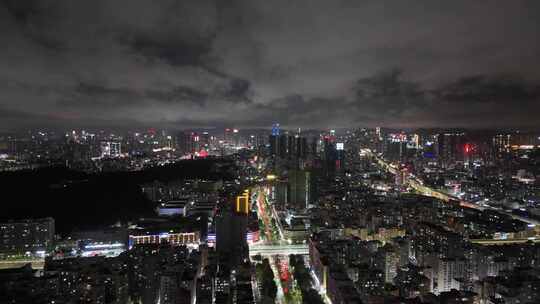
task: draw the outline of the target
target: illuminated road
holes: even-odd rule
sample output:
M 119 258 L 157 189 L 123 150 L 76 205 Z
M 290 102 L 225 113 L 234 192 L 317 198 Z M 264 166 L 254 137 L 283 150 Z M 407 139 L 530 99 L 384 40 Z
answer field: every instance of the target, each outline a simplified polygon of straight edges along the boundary
M 288 270 L 284 273 L 284 261 L 288 261 L 289 255 L 293 254 L 298 255 L 305 255 L 309 254 L 309 249 L 307 244 L 289 244 L 284 238 L 283 230 L 276 211 L 273 205 L 268 200 L 266 193 L 269 188 L 259 187 L 253 187 L 252 192 L 256 201 L 257 208 L 257 214 L 262 223 L 265 237 L 262 241 L 255 243 L 249 244 L 249 253 L 251 257 L 259 255 L 268 258 L 274 275 L 274 279 L 277 287 L 276 303 L 285 304 L 290 303 L 290 298 L 284 295 L 290 292 L 289 287 L 291 276 Z M 275 267 L 279 265 L 282 267 Z
M 276 266 L 276 256 L 274 255 L 269 257 L 270 266 L 274 274 L 274 279 L 277 289 L 277 293 L 276 302 L 281 304 L 282 303 L 286 303 L 286 299 L 285 298 L 284 293 L 279 277 L 279 272 Z
M 40 270 L 44 268 L 45 263 L 44 259 L 30 259 L 28 260 L 0 260 L 0 269 L 16 268 L 24 266 L 26 264 L 30 263 L 33 269 L 38 270 Z
M 274 238 L 271 228 L 271 215 L 268 211 L 266 205 L 267 207 L 266 200 L 266 195 L 262 189 L 263 188 L 255 188 L 256 192 L 257 212 L 258 217 L 262 220 L 264 226 L 265 242 L 273 242 Z
M 417 177 L 412 176 L 411 174 L 407 174 L 406 178 L 404 178 L 404 183 L 423 195 L 436 198 L 446 202 L 455 201 L 459 201 L 460 206 L 482 211 L 486 210 L 490 210 L 510 216 L 514 219 L 535 225 L 540 225 L 540 221 L 519 216 L 507 211 L 497 209 L 486 205 L 482 206 L 469 202 L 463 200 L 427 186 Z M 389 163 L 368 149 L 362 149 L 361 153 L 369 156 L 375 159 L 376 163 L 385 170 L 394 175 L 401 171 L 394 165 Z
M 266 244 L 254 244 L 249 246 L 250 256 L 260 255 L 264 256 L 277 255 L 288 255 L 292 254 L 299 255 L 305 255 L 309 254 L 309 248 L 307 244 L 280 244 L 276 245 Z
M 310 270 L 309 272 L 312 279 L 312 288 L 318 292 L 325 304 L 332 304 L 332 302 L 326 293 L 325 287 L 323 287 L 316 274 L 315 274 L 313 270 Z M 305 265 L 309 265 L 309 257 L 305 256 L 304 261 Z
M 268 206 L 269 205 L 271 206 L 272 216 L 274 218 L 276 225 L 278 229 L 279 237 L 280 235 L 280 240 L 282 241 L 285 239 L 283 231 L 283 228 L 277 212 L 275 209 L 275 208 L 274 204 L 268 204 L 268 200 L 266 196 L 266 201 Z
M 483 245 L 502 245 L 515 244 L 519 244 L 529 242 L 539 243 L 540 242 L 540 238 L 532 238 L 528 239 L 470 239 L 469 241 L 476 244 Z

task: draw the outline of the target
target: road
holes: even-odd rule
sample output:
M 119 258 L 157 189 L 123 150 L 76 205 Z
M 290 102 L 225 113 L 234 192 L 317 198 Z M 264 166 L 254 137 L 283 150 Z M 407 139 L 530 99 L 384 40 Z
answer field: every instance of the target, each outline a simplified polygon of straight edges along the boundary
M 292 254 L 301 255 L 305 255 L 309 254 L 309 248 L 307 244 L 275 244 L 277 245 L 269 244 L 254 244 L 250 246 L 250 256 L 259 255 L 265 256 L 274 255 L 288 255 Z
M 276 267 L 276 265 L 283 265 L 284 262 L 288 263 L 289 254 L 306 255 L 310 252 L 307 244 L 290 244 L 285 240 L 283 230 L 276 211 L 273 205 L 269 202 L 266 194 L 267 188 L 259 186 L 252 189 L 257 205 L 257 213 L 259 218 L 263 224 L 265 238 L 261 242 L 250 244 L 249 248 L 250 256 L 260 255 L 268 258 L 272 269 L 274 273 L 274 277 L 277 289 L 276 303 L 285 304 L 291 303 L 291 298 L 285 296 L 289 291 L 290 280 L 292 279 L 290 272 L 283 273 L 287 267 Z
M 461 199 L 448 194 L 425 185 L 424 182 L 417 177 L 407 173 L 404 183 L 423 195 L 436 198 L 446 202 L 455 201 L 459 201 L 461 207 L 475 209 L 480 211 L 489 210 L 510 216 L 514 219 L 520 220 L 526 223 L 534 225 L 540 225 L 540 221 L 519 216 L 507 211 L 498 209 L 485 205 L 481 206 Z M 398 167 L 388 162 L 368 149 L 362 149 L 361 153 L 369 156 L 375 159 L 375 162 L 381 167 L 388 172 L 395 175 L 400 171 Z
M 271 211 L 269 212 L 267 208 L 268 205 L 266 195 L 261 187 L 257 187 L 255 193 L 257 204 L 257 211 L 258 217 L 262 220 L 264 228 L 264 233 L 266 237 L 265 239 L 265 243 L 271 243 L 274 239 L 274 235 L 272 231 L 272 227 L 271 222 L 272 216 Z
M 276 302 L 281 303 L 287 303 L 284 292 L 283 287 L 280 280 L 280 275 L 279 271 L 276 266 L 277 258 L 276 254 L 269 257 L 270 266 L 274 274 L 274 280 L 277 287 L 277 293 Z
M 16 268 L 24 266 L 26 264 L 30 263 L 33 269 L 38 270 L 40 270 L 44 268 L 45 263 L 44 259 L 29 259 L 27 260 L 0 260 L 0 269 Z
M 540 242 L 540 238 L 524 238 L 520 239 L 470 239 L 469 241 L 476 244 L 483 245 L 501 245 L 516 244 L 520 244 L 529 242 L 538 243 Z

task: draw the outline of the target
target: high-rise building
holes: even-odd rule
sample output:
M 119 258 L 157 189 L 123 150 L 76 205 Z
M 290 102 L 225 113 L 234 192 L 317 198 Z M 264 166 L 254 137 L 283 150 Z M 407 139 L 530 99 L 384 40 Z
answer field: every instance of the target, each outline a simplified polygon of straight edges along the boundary
M 303 170 L 290 170 L 288 173 L 288 189 L 287 198 L 288 204 L 298 209 L 303 209 L 307 208 L 310 203 L 311 195 L 311 176 L 309 171 Z
M 236 197 L 234 201 L 229 201 L 220 207 L 215 217 L 216 227 L 216 248 L 221 260 L 226 259 L 233 265 L 238 265 L 246 256 L 248 251 L 247 242 L 247 230 L 249 207 L 249 194 L 244 192 L 241 196 Z
M 296 142 L 296 138 L 293 136 L 287 136 L 287 157 L 290 158 L 296 156 L 297 150 Z
M 272 125 L 272 130 L 271 135 L 275 136 L 279 136 L 280 134 L 280 127 L 279 123 L 276 123 Z
M 210 137 L 209 133 L 205 131 L 201 134 L 200 139 L 201 148 L 204 149 L 208 150 L 210 146 Z
M 288 136 L 285 134 L 283 134 L 278 137 L 278 155 L 279 157 L 284 159 L 287 158 L 288 152 Z
M 240 147 L 240 138 L 239 129 L 233 129 L 233 140 L 234 146 L 238 147 L 239 145 Z
M 296 157 L 300 159 L 304 159 L 307 157 L 308 153 L 308 149 L 307 138 L 298 136 L 296 138 Z
M 467 268 L 465 259 L 452 259 L 442 258 L 444 259 L 439 259 L 438 264 L 436 269 L 437 273 L 436 289 L 438 293 L 450 291 L 453 289 L 460 289 L 459 279 L 463 279 L 465 277 Z
M 271 155 L 284 159 L 306 159 L 309 152 L 308 147 L 307 139 L 298 135 L 291 136 L 291 135 L 284 134 L 278 135 L 280 134 L 273 129 L 273 133 L 269 136 L 270 152 Z
M 270 193 L 270 198 L 280 204 L 287 204 L 288 202 L 288 182 L 280 181 L 273 181 L 271 190 L 272 189 Z
M 337 149 L 335 145 L 330 137 L 325 137 L 324 140 L 323 168 L 324 174 L 326 178 L 331 178 L 335 176 L 338 157 Z
M 465 138 L 464 133 L 446 133 L 438 135 L 437 140 L 436 152 L 439 159 L 443 166 L 447 166 L 457 161 L 462 161 L 464 158 L 464 148 Z
M 269 136 L 270 155 L 274 156 L 275 157 L 279 156 L 279 136 L 273 134 Z
M 393 283 L 394 278 L 396 277 L 400 258 L 399 252 L 396 249 L 389 245 L 384 246 L 378 253 L 376 259 L 376 266 L 382 271 L 384 278 L 385 283 Z
M 536 134 L 515 132 L 513 133 L 499 134 L 494 136 L 492 140 L 495 151 L 500 152 L 510 152 L 511 150 L 524 149 L 531 149 L 540 146 L 540 137 Z
M 181 132 L 177 134 L 176 139 L 177 150 L 181 152 L 179 153 L 186 154 L 190 154 L 195 152 L 195 144 L 194 140 L 196 136 L 196 133 L 192 132 Z
M 121 154 L 121 142 L 105 141 L 101 143 L 101 157 L 119 157 Z
M 230 144 L 232 141 L 232 134 L 233 130 L 229 128 L 226 128 L 224 131 L 224 138 L 223 138 L 225 143 Z
M 55 230 L 55 223 L 53 218 L 43 218 L 41 219 L 31 219 L 5 222 L 0 224 L 0 255 L 21 255 L 25 254 L 40 255 L 44 255 L 53 245 Z

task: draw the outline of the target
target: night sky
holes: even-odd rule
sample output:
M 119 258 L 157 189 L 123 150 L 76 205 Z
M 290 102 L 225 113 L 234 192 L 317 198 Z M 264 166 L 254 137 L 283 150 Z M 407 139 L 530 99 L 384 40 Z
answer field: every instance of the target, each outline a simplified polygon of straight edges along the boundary
M 7 130 L 29 128 L 93 127 L 132 128 L 149 126 L 171 128 L 226 126 L 245 127 L 269 127 L 274 121 L 292 127 L 348 127 L 355 126 L 422 127 L 540 127 L 540 0 L 473 1 L 293 0 L 0 0 L 0 129 Z

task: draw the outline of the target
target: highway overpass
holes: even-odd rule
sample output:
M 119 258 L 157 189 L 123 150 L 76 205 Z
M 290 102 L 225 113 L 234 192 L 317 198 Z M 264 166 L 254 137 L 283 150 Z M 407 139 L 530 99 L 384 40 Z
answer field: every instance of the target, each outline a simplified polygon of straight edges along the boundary
M 258 244 L 256 245 L 250 245 L 249 250 L 250 256 L 261 255 L 261 256 L 282 255 L 288 255 L 292 254 L 301 255 L 305 255 L 309 254 L 309 248 L 307 244 L 281 244 L 277 245 L 265 244 Z
M 521 238 L 519 239 L 470 239 L 469 241 L 472 243 L 476 244 L 489 246 L 494 245 L 504 245 L 517 244 L 521 244 L 529 242 L 537 243 L 540 242 L 540 238 L 530 238 L 532 239 L 525 238 Z

